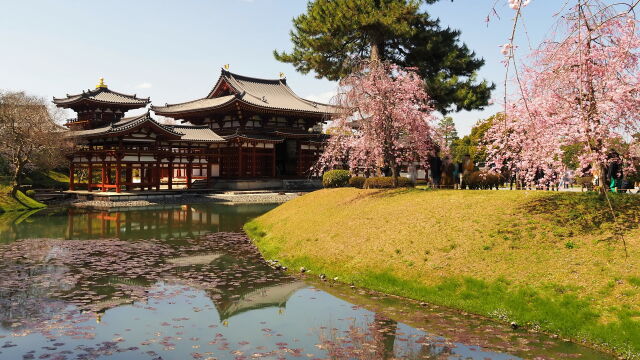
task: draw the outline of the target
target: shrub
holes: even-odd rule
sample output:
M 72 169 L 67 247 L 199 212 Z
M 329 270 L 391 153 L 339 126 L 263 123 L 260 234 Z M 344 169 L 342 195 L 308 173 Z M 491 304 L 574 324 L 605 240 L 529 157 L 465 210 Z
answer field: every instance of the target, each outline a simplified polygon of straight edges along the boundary
M 356 188 L 362 189 L 364 186 L 366 179 L 365 177 L 358 176 L 354 176 L 349 179 L 349 185 Z
M 383 188 L 393 188 L 393 177 L 373 177 L 371 178 L 367 178 L 364 184 L 364 188 L 370 189 Z M 412 187 L 413 185 L 410 179 L 403 177 L 398 177 L 398 187 Z
M 28 197 L 33 198 L 36 194 L 35 190 L 27 190 L 25 193 Z
M 504 178 L 501 174 L 497 174 L 489 171 L 476 171 L 471 173 L 465 174 L 463 177 L 463 185 L 468 187 L 470 189 L 486 189 L 490 190 L 494 188 L 497 189 L 504 182 Z
M 345 170 L 331 170 L 324 173 L 322 183 L 323 183 L 323 187 L 328 188 L 346 187 L 349 183 L 350 175 L 349 171 Z

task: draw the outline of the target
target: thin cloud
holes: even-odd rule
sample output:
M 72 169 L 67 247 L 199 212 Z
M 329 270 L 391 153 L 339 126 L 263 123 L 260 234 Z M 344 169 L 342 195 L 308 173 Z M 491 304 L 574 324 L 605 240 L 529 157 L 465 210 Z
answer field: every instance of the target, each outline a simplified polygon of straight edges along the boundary
M 145 83 L 142 83 L 136 86 L 137 88 L 142 89 L 147 89 L 152 88 L 152 84 L 147 82 L 143 82 Z

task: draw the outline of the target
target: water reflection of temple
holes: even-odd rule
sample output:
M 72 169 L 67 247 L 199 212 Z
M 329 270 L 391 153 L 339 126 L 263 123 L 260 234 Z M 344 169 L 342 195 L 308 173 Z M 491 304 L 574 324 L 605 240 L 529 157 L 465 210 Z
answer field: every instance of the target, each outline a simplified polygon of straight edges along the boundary
M 258 216 L 274 207 L 272 204 L 256 204 L 226 205 L 209 203 L 192 205 L 166 205 L 134 209 L 121 209 L 106 211 L 73 208 L 67 209 L 49 209 L 24 216 L 17 217 L 10 213 L 0 215 L 0 243 L 30 238 L 83 239 L 111 238 L 132 239 L 140 239 L 153 238 L 160 239 L 194 237 L 207 233 L 222 231 L 236 232 L 241 230 L 243 225 L 248 219 Z
M 303 282 L 276 272 L 265 263 L 257 259 L 247 258 L 242 258 L 223 253 L 213 253 L 193 256 L 184 256 L 166 260 L 179 266 L 176 269 L 176 282 L 180 283 L 181 275 L 196 269 L 200 270 L 202 265 L 209 265 L 218 270 L 213 270 L 214 276 L 224 282 L 213 287 L 204 285 L 198 287 L 203 289 L 216 307 L 220 322 L 225 323 L 232 317 L 248 311 L 272 307 L 277 308 L 282 312 L 286 307 L 286 303 L 295 292 L 308 286 Z M 241 283 L 231 280 L 238 273 L 243 274 Z
M 104 212 L 98 212 L 69 209 L 67 233 L 66 238 L 72 239 L 77 238 L 89 238 L 96 237 L 100 238 L 113 237 L 128 239 L 135 239 L 153 237 L 160 239 L 194 237 L 200 236 L 207 233 L 220 231 L 224 226 L 221 222 L 221 214 L 203 210 L 191 205 L 152 208 L 134 212 L 128 211 Z

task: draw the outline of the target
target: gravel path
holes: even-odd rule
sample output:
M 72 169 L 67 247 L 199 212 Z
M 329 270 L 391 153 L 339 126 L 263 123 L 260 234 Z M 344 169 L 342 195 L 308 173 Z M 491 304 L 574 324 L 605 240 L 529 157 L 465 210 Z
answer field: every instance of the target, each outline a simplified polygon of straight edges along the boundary
M 206 196 L 214 201 L 221 202 L 244 203 L 281 203 L 286 202 L 294 198 L 299 196 L 299 193 L 266 193 L 262 194 L 219 194 L 209 195 Z
M 171 199 L 160 201 L 137 200 L 133 201 L 103 201 L 99 200 L 85 201 L 74 201 L 71 206 L 82 208 L 103 208 L 101 209 L 128 207 L 145 207 L 163 204 L 192 203 L 202 203 L 211 202 L 227 204 L 254 203 L 284 203 L 302 194 L 300 193 L 249 193 L 245 194 L 241 193 L 227 193 L 223 194 L 209 194 L 205 195 L 184 197 L 177 199 Z

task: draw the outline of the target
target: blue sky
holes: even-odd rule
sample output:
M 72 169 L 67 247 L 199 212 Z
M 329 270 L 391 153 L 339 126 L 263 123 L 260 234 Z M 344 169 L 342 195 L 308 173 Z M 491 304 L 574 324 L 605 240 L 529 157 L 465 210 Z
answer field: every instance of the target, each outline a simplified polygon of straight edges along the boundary
M 48 98 L 59 97 L 94 87 L 101 75 L 113 90 L 150 97 L 155 104 L 174 103 L 200 98 L 206 95 L 215 82 L 223 65 L 230 64 L 231 71 L 256 77 L 275 78 L 284 71 L 291 87 L 303 97 L 325 102 L 335 89 L 335 83 L 296 73 L 291 65 L 277 62 L 272 55 L 273 49 L 288 50 L 291 46 L 288 33 L 291 27 L 291 19 L 306 10 L 306 0 L 190 0 L 171 1 L 155 0 L 65 1 L 26 1 L 0 0 L 0 90 L 21 90 Z M 444 0 L 427 8 L 443 25 L 462 30 L 461 39 L 487 62 L 479 75 L 499 85 L 494 97 L 500 101 L 505 73 L 499 48 L 508 39 L 513 11 L 501 3 L 498 8 L 500 19 L 494 18 L 489 24 L 485 21 L 495 0 Z M 542 40 L 554 22 L 553 15 L 560 5 L 552 0 L 535 0 L 525 9 L 527 33 L 533 45 Z M 466 134 L 477 120 L 499 111 L 498 105 L 481 112 L 453 113 L 460 134 Z M 520 50 L 527 50 L 527 41 L 521 31 Z

